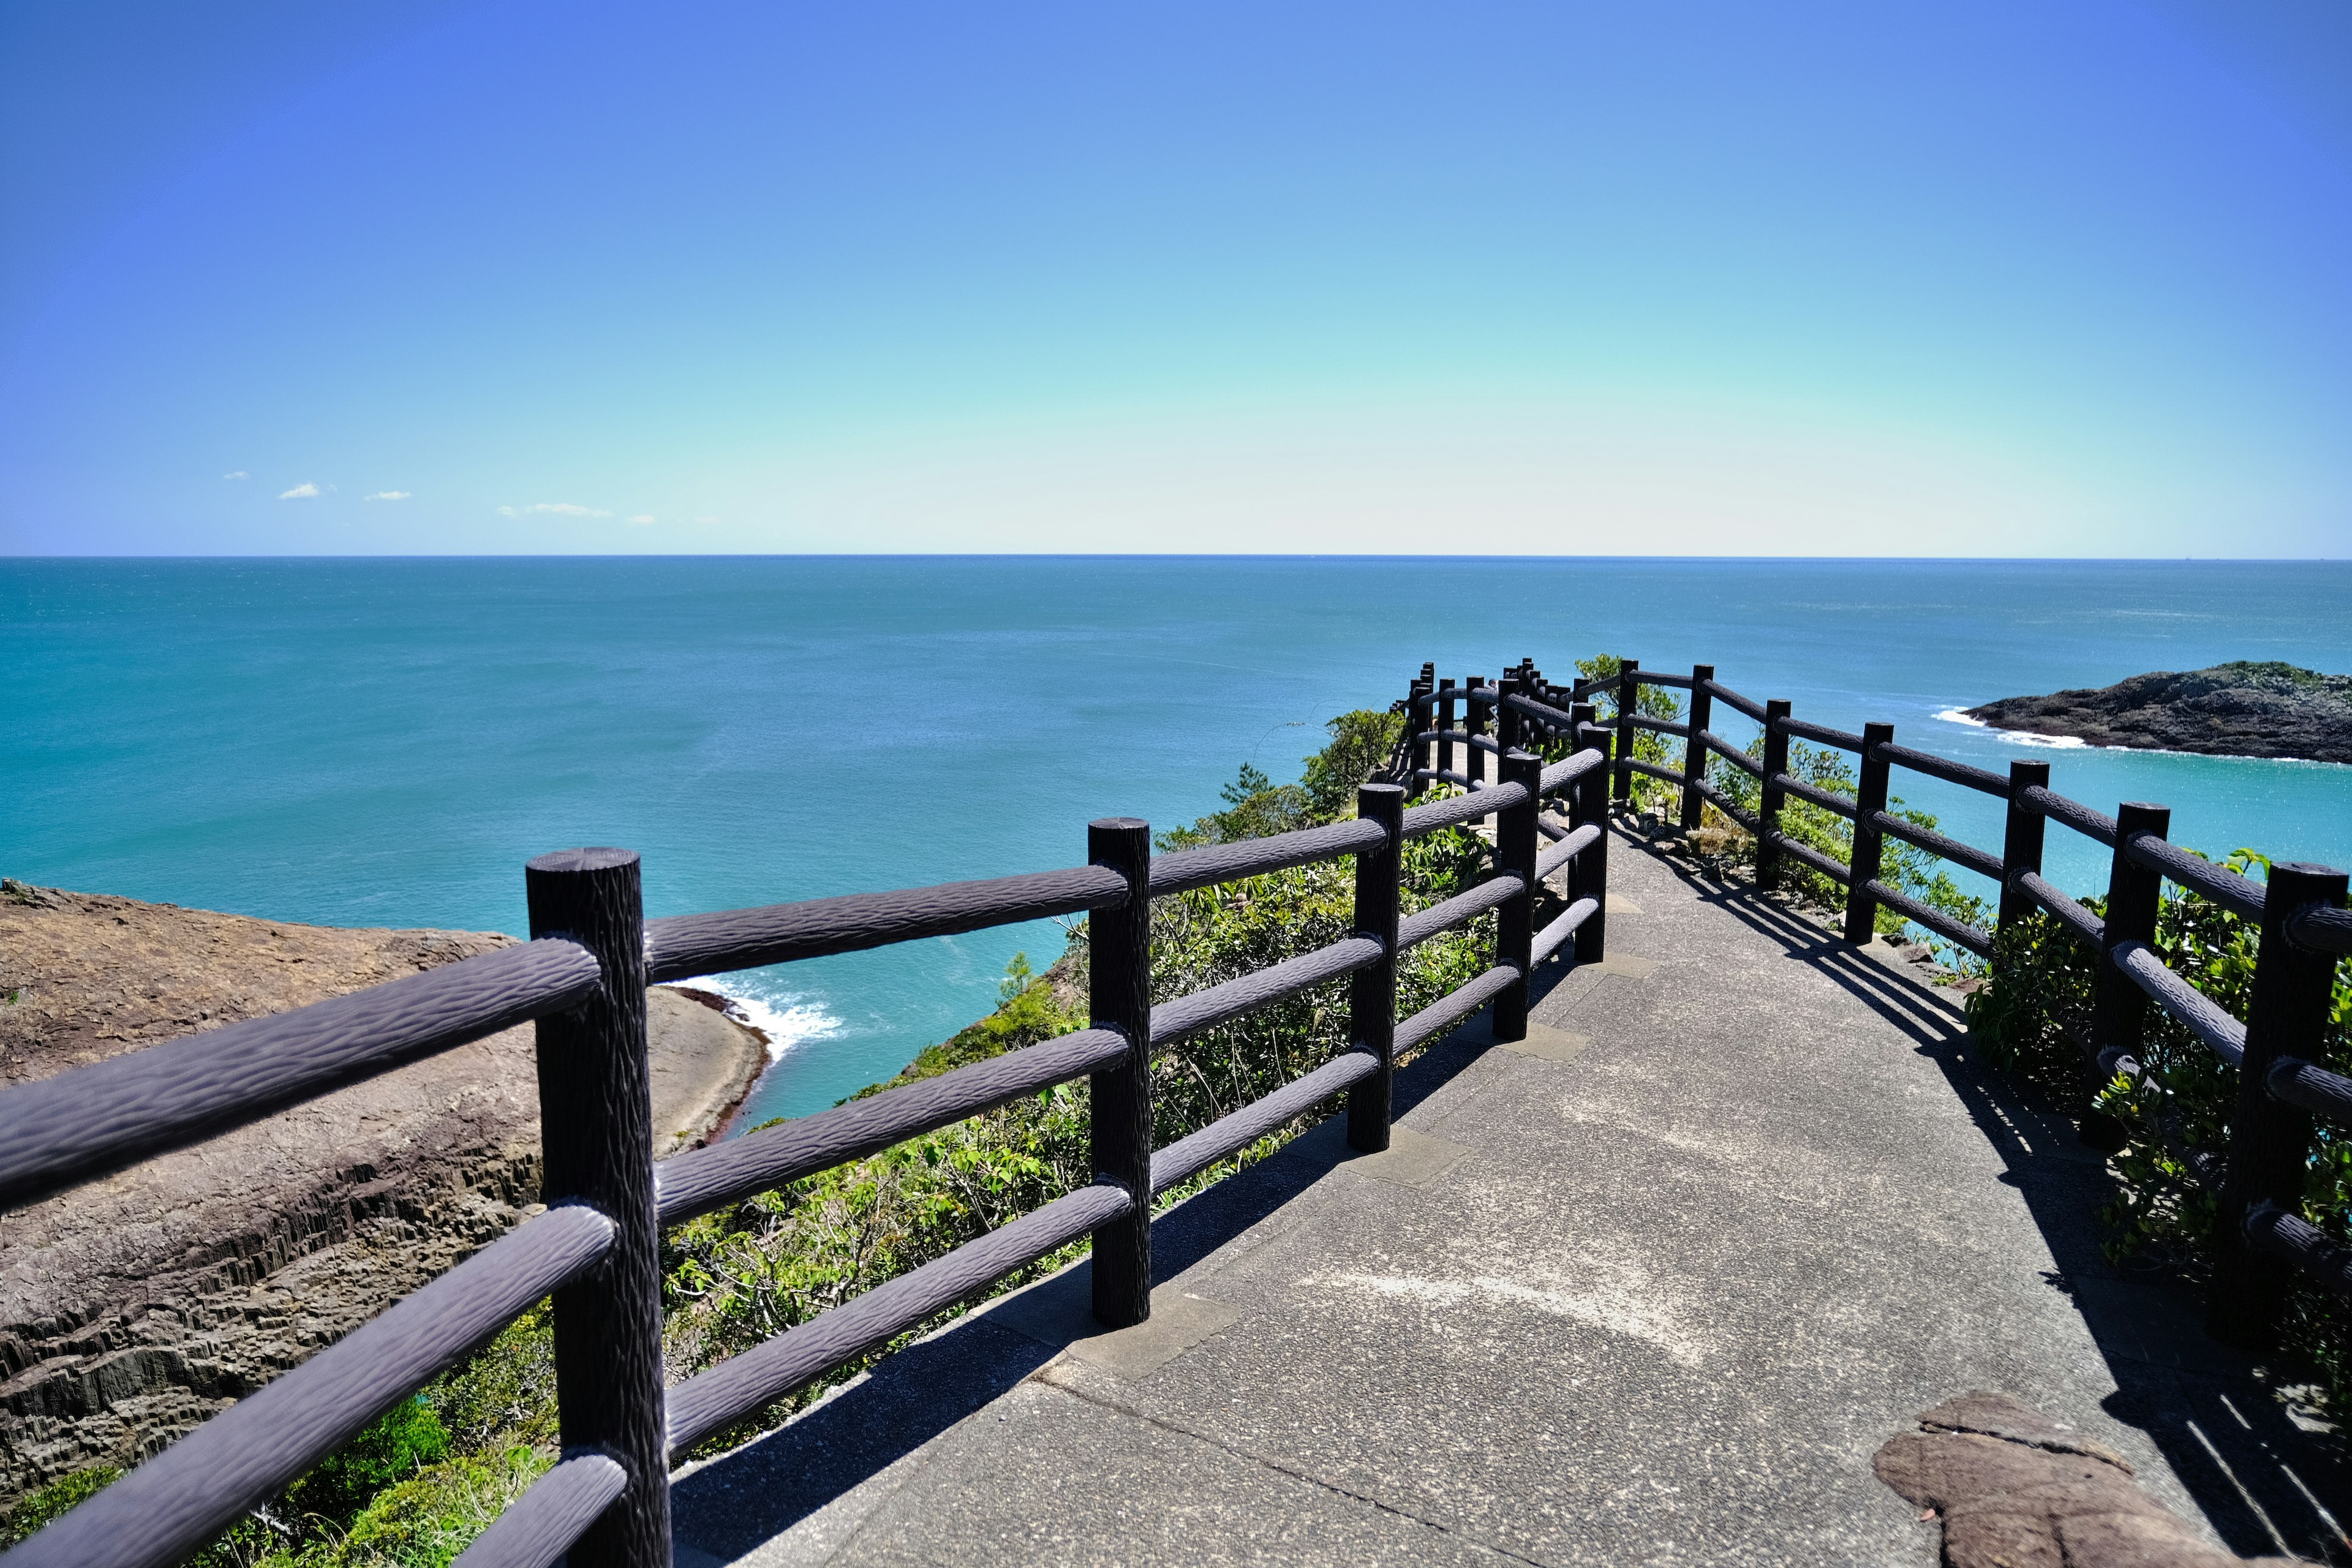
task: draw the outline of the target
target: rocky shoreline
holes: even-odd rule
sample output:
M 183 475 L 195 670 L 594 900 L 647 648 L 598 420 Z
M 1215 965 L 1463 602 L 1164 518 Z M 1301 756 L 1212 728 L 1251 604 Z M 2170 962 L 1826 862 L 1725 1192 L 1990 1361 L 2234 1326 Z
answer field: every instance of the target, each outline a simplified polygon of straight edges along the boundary
M 2330 676 L 2283 663 L 2238 661 L 2186 672 L 2151 672 L 2106 687 L 2006 699 L 1966 710 L 1964 717 L 1999 730 L 2079 740 L 2090 745 L 2175 751 L 2193 753 L 2352 763 L 2352 676 Z
M 154 1451 L 485 1245 L 536 1207 L 539 1134 L 531 1031 L 524 1026 L 0 1216 L 0 1507 L 54 1477 L 98 1464 L 126 1465 Z M 291 1008 L 511 943 L 494 932 L 334 930 L 8 883 L 0 888 L 0 1082 L 18 1083 L 203 1029 Z M 717 1134 L 766 1065 L 765 1038 L 726 1013 L 717 995 L 662 986 L 649 999 L 657 1153 L 675 1152 Z

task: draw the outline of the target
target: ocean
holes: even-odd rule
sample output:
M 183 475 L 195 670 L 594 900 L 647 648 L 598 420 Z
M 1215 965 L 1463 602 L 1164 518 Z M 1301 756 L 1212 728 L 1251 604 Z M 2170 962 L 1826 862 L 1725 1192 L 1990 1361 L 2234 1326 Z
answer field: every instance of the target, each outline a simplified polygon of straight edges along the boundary
M 1892 721 L 1899 741 L 2000 771 L 2021 753 L 2051 759 L 2056 788 L 2109 812 L 2123 799 L 2168 803 L 2177 842 L 2352 865 L 2352 766 L 2037 746 L 1949 717 L 1977 702 L 2247 658 L 2352 670 L 2352 563 L 1316 558 L 803 558 L 0 561 L 0 651 L 7 748 L 0 786 L 0 872 L 33 882 L 306 922 L 524 930 L 522 861 L 551 847 L 613 843 L 642 852 L 649 914 L 667 914 L 1038 869 L 1082 861 L 1088 818 L 1124 814 L 1171 826 L 1205 814 L 1244 762 L 1290 779 L 1333 713 L 1390 703 L 1425 658 L 1459 676 L 1532 658 L 1555 679 L 1597 650 L 1674 672 L 1710 660 L 1729 686 L 1840 728 Z M 776 1058 L 750 1106 L 752 1119 L 822 1109 L 985 1012 L 1016 950 L 1042 967 L 1062 941 L 1046 922 L 728 977 L 722 983 L 772 1034 Z M 1964 839 L 1999 847 L 1999 803 L 1899 771 L 1896 789 Z M 2053 828 L 2053 879 L 2078 891 L 2105 885 L 2105 850 Z

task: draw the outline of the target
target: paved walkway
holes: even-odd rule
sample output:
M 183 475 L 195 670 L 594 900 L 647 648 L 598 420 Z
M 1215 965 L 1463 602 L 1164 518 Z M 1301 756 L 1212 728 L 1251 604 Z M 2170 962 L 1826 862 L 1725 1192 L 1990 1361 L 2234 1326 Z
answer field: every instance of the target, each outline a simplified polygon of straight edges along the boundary
M 1397 1146 L 1384 1156 L 1349 1157 L 1333 1122 L 1160 1220 L 1154 1233 L 1164 1285 L 1149 1325 L 1093 1336 L 1082 1266 L 917 1345 L 770 1436 L 677 1479 L 680 1568 L 723 1563 L 1933 1563 L 1940 1532 L 1873 1478 L 1871 1454 L 1921 1410 L 1969 1389 L 2004 1390 L 2124 1452 L 2164 1500 L 2242 1552 L 2342 1549 L 2323 1508 L 2344 1483 L 2241 1359 L 2203 1339 L 2188 1299 L 2101 1265 L 2095 1216 L 2106 1178 L 2064 1122 L 2025 1107 L 1972 1058 L 1954 1011 L 1891 960 L 1854 952 L 1780 909 L 1700 880 L 1622 838 L 1612 847 L 1612 961 L 1553 979 L 1525 1047 L 1498 1047 L 1476 1022 L 1401 1075 Z

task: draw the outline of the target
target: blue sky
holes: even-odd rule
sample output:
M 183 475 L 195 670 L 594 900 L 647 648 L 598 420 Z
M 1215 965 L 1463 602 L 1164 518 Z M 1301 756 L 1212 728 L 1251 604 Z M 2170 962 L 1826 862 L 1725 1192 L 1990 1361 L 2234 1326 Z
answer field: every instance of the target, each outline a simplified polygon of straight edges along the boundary
M 1765 554 L 2352 555 L 2352 14 L 2336 0 L 1874 5 L 673 5 L 259 3 L 206 8 L 94 3 L 0 9 L 0 552 L 158 553 L 651 551 L 1242 551 Z

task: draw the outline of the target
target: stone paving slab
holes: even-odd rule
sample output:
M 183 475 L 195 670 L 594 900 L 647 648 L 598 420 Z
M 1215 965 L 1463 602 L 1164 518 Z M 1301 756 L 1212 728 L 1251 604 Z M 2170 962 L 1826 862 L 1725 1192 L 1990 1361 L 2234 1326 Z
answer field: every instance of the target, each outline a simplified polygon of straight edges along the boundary
M 1786 910 L 1706 882 L 1622 838 L 1612 846 L 1612 962 L 1548 977 L 1527 1043 L 1499 1049 L 1478 1019 L 1400 1075 L 1396 1146 L 1358 1158 L 1331 1122 L 1157 1221 L 1154 1322 L 1106 1336 L 1084 1315 L 1085 1265 L 974 1315 L 845 1387 L 780 1432 L 680 1476 L 676 1489 L 680 1563 L 1934 1563 L 1940 1532 L 1873 1477 L 1870 1455 L 1919 1411 L 1974 1388 L 2006 1392 L 2122 1452 L 2163 1500 L 2241 1552 L 2342 1549 L 2329 1512 L 2343 1479 L 2234 1353 L 2204 1340 L 2182 1295 L 2100 1263 L 2095 1216 L 2107 1178 L 2063 1117 L 2022 1104 L 1969 1056 L 1955 1006 L 1885 953 L 1853 951 Z

